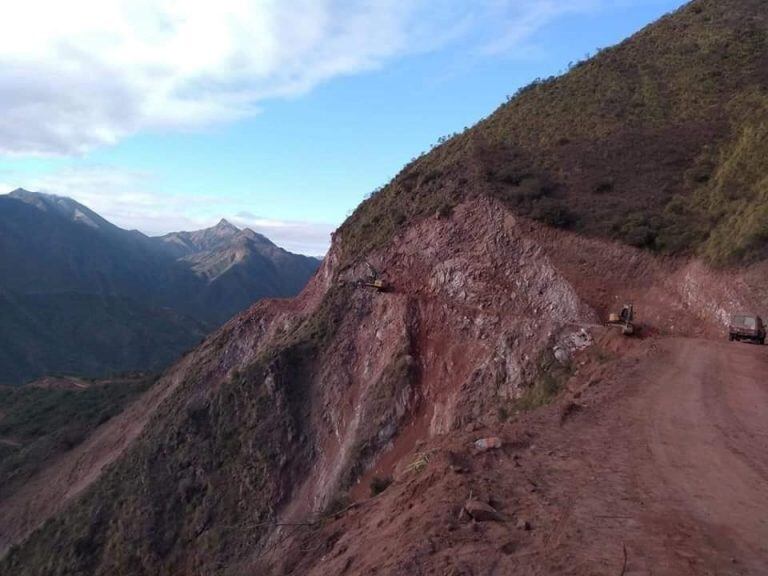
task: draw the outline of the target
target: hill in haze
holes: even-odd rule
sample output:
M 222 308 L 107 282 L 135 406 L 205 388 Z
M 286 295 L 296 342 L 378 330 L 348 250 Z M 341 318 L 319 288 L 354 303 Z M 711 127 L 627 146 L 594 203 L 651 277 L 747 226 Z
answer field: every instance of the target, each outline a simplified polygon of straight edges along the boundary
M 150 238 L 138 232 L 120 229 L 86 207 L 68 198 L 17 190 L 0 198 L 0 382 L 16 384 L 47 373 L 64 373 L 96 377 L 117 371 L 159 369 L 201 340 L 207 332 L 260 298 L 296 295 L 319 265 L 316 259 L 287 253 L 256 233 L 224 223 L 207 230 Z
M 357 209 L 338 231 L 320 270 L 293 300 L 263 301 L 234 318 L 173 366 L 137 400 L 64 458 L 31 479 L 28 488 L 0 499 L 0 545 L 9 550 L 0 563 L 0 574 L 240 574 L 301 575 L 500 574 L 758 573 L 765 566 L 764 419 L 739 395 L 766 365 L 762 350 L 724 342 L 724 326 L 732 310 L 768 311 L 765 159 L 768 151 L 768 5 L 762 0 L 696 0 L 562 76 L 533 83 L 475 126 L 415 160 Z M 628 339 L 602 322 L 624 302 L 634 303 L 641 334 Z M 224 223 L 218 233 L 172 238 L 176 256 L 189 264 L 187 249 L 235 233 Z M 738 411 L 749 417 L 726 438 L 715 429 Z M 379 293 L 361 284 L 371 266 L 379 271 L 387 289 Z M 696 394 L 716 417 L 708 422 L 687 408 Z M 750 505 L 763 514 L 734 531 Z M 730 488 L 743 471 L 749 499 Z M 725 376 L 735 396 L 713 396 Z M 751 440 L 746 420 L 763 425 Z M 744 453 L 732 448 L 743 441 L 751 447 Z

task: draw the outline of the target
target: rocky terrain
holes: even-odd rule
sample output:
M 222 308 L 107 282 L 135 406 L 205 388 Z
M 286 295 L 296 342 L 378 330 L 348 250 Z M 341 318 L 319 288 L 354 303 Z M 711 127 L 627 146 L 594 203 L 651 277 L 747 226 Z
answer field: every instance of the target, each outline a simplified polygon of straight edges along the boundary
M 758 154 L 742 144 L 763 129 L 758 117 L 741 117 L 765 100 L 768 7 L 754 0 L 698 0 L 560 78 L 534 84 L 483 122 L 407 166 L 389 185 L 364 202 L 335 235 L 330 252 L 308 286 L 293 300 L 263 300 L 230 321 L 177 363 L 133 404 L 0 502 L 0 574 L 396 574 L 759 575 L 768 563 L 765 486 L 765 349 L 724 341 L 727 318 L 735 310 L 768 311 L 767 271 L 757 222 L 740 220 L 763 204 Z M 609 313 L 632 302 L 640 328 L 632 339 L 604 324 Z M 364 286 L 372 268 L 379 272 L 385 291 Z M 744 187 L 725 191 L 737 175 Z M 695 171 L 706 158 L 707 176 Z
M 418 502 L 437 502 L 433 497 L 393 496 L 426 478 L 450 483 L 450 465 L 468 470 L 456 476 L 468 490 L 436 489 L 446 505 L 433 511 L 442 521 L 431 529 L 444 537 L 448 509 L 460 527 L 459 511 L 469 495 L 497 499 L 495 507 L 512 518 L 498 528 L 505 539 L 516 535 L 507 489 L 516 492 L 522 479 L 503 481 L 503 469 L 487 470 L 472 454 L 472 441 L 485 436 L 501 436 L 505 444 L 528 446 L 540 440 L 515 438 L 508 430 L 528 430 L 517 412 L 545 402 L 563 388 L 573 391 L 589 384 L 589 395 L 612 396 L 612 378 L 620 385 L 623 366 L 656 353 L 650 343 L 676 336 L 720 335 L 722 310 L 767 304 L 750 289 L 750 270 L 739 276 L 736 289 L 722 289 L 719 273 L 687 260 L 662 260 L 637 249 L 547 228 L 512 214 L 494 200 L 460 204 L 450 218 L 425 219 L 385 250 L 369 255 L 391 285 L 390 292 L 378 293 L 356 286 L 364 266 L 339 269 L 339 241 L 316 277 L 296 301 L 265 301 L 232 321 L 163 377 L 145 397 L 0 505 L 5 522 L 0 536 L 6 544 L 21 540 L 44 519 L 68 507 L 67 512 L 51 518 L 22 548 L 10 551 L 5 566 L 16 573 L 55 573 L 64 569 L 132 574 L 144 571 L 245 573 L 259 565 L 276 573 L 302 574 L 321 559 L 298 553 L 324 541 L 327 526 L 348 526 L 346 512 L 335 521 L 332 513 L 358 502 L 361 510 L 391 506 L 389 514 L 399 516 Z M 605 332 L 600 322 L 606 311 L 627 300 L 636 303 L 646 337 L 634 343 Z M 449 553 L 422 558 L 423 552 L 408 546 L 384 564 L 382 573 L 397 574 L 433 566 L 464 566 Z M 394 478 L 379 500 L 368 502 L 373 479 Z M 375 514 L 360 519 L 362 533 L 375 540 Z M 541 434 L 559 418 L 559 406 L 542 415 Z M 53 559 L 44 550 L 56 542 L 71 542 Z M 479 531 L 471 536 L 493 546 L 506 544 Z M 364 555 L 351 573 L 371 573 Z M 417 541 L 416 535 L 394 525 L 406 541 Z M 472 487 L 476 465 L 482 490 Z M 537 530 L 543 530 L 544 516 L 536 515 Z M 574 422 L 590 413 L 580 407 Z M 377 545 L 363 538 L 361 549 Z M 547 466 L 544 455 L 535 466 Z M 50 565 L 32 559 L 51 558 Z
M 292 296 L 299 292 L 320 263 L 315 259 L 288 253 L 251 230 L 240 230 L 225 221 L 210 229 L 155 238 L 116 227 L 86 207 L 68 198 L 17 190 L 0 198 L 0 384 L 19 384 L 44 374 L 61 373 L 95 377 L 123 371 L 160 369 L 201 341 L 207 333 L 261 297 Z

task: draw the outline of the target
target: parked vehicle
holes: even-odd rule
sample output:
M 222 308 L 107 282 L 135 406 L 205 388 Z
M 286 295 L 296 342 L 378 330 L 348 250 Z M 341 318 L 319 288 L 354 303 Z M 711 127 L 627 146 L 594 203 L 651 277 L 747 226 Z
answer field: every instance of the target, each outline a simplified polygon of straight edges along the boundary
M 764 345 L 766 340 L 766 331 L 763 321 L 759 315 L 740 313 L 732 316 L 729 328 L 729 341 L 748 341 L 759 344 Z

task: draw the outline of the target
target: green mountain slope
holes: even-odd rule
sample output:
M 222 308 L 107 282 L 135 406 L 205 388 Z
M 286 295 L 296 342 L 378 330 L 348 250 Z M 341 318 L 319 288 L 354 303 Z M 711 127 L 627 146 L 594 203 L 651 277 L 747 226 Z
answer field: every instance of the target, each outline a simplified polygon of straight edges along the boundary
M 36 472 L 53 461 L 55 457 L 79 444 L 96 428 L 123 410 L 125 406 L 153 383 L 154 378 L 137 374 L 133 377 L 101 382 L 81 382 L 82 388 L 74 387 L 65 388 L 32 386 L 14 387 L 0 387 L 0 495 L 0 499 L 6 498 L 25 483 Z
M 0 382 L 12 384 L 22 383 L 36 376 L 46 374 L 74 374 L 86 377 L 97 377 L 112 373 L 142 370 L 159 370 L 199 343 L 209 330 L 205 324 L 167 308 L 149 308 L 134 300 L 122 297 L 75 293 L 17 295 L 0 291 Z
M 0 384 L 19 384 L 44 374 L 63 373 L 95 377 L 126 370 L 156 370 L 164 367 L 213 329 L 260 298 L 293 296 L 298 293 L 320 264 L 316 259 L 288 253 L 250 230 L 240 230 L 228 224 L 192 233 L 182 233 L 154 239 L 135 231 L 124 231 L 72 199 L 17 190 L 0 198 Z M 219 240 L 186 244 L 180 254 L 169 238 L 215 239 Z
M 715 263 L 732 263 L 766 257 L 767 224 L 766 169 L 768 140 L 768 10 L 761 0 L 697 0 L 615 47 L 604 50 L 590 61 L 578 63 L 563 77 L 540 80 L 523 89 L 488 118 L 411 163 L 389 185 L 364 202 L 342 228 L 350 259 L 386 241 L 406 222 L 441 211 L 447 214 L 455 202 L 470 195 L 487 194 L 500 198 L 518 212 L 555 226 L 568 227 L 587 234 L 605 236 L 665 253 L 699 253 Z

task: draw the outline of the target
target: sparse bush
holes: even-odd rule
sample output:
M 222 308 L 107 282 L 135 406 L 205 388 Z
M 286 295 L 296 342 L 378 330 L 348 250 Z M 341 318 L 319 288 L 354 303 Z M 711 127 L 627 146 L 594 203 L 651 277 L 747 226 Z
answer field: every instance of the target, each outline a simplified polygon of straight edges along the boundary
M 407 219 L 406 215 L 402 211 L 398 209 L 394 209 L 391 214 L 391 219 L 395 227 L 402 225 Z
M 550 226 L 558 228 L 570 228 L 576 223 L 576 217 L 567 206 L 564 201 L 548 198 L 541 198 L 535 205 L 531 213 L 533 218 Z
M 570 365 L 562 365 L 555 358 L 550 349 L 546 349 L 540 357 L 538 373 L 534 381 L 514 404 L 515 409 L 522 410 L 531 410 L 550 403 L 558 394 L 567 380 L 571 376 L 572 372 Z
M 430 170 L 422 175 L 419 181 L 419 186 L 424 186 L 438 179 L 442 176 L 442 170 Z
M 593 189 L 593 193 L 598 195 L 607 194 L 613 192 L 614 188 L 614 184 L 613 180 L 604 180 L 598 183 Z
M 392 483 L 394 479 L 390 476 L 383 477 L 375 476 L 370 480 L 370 492 L 371 496 L 376 496 L 385 491 Z
M 518 166 L 512 165 L 505 165 L 493 171 L 488 174 L 489 178 L 496 181 L 513 186 L 519 186 L 524 180 L 534 178 L 530 173 L 522 172 Z
M 505 422 L 509 419 L 510 415 L 509 409 L 506 405 L 502 405 L 498 407 L 497 414 L 498 420 L 501 422 Z
M 633 213 L 626 217 L 618 229 L 618 236 L 625 242 L 630 245 L 640 248 L 655 248 L 655 242 L 659 232 L 660 222 L 656 219 L 650 218 L 642 213 Z
M 453 212 L 454 206 L 448 202 L 444 202 L 438 209 L 436 214 L 439 219 L 449 219 Z
M 331 516 L 339 513 L 349 507 L 350 503 L 349 495 L 345 492 L 339 492 L 329 501 L 325 509 L 325 515 Z

